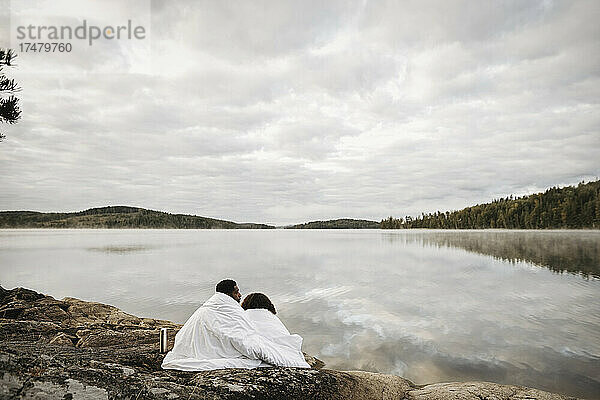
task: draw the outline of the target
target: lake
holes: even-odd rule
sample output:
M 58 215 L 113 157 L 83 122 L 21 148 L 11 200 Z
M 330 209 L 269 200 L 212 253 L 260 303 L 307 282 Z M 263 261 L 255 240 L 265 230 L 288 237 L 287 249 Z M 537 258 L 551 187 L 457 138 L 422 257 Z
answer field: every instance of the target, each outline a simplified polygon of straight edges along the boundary
M 329 369 L 363 370 L 397 374 L 418 383 L 477 380 L 523 385 L 581 397 L 596 398 L 600 397 L 600 231 L 555 231 L 323 230 L 0 230 L 0 284 L 7 289 L 22 286 L 59 298 L 67 296 L 111 304 L 138 316 L 167 319 L 183 323 L 192 312 L 214 293 L 214 284 L 224 278 L 235 278 L 243 295 L 259 290 L 270 297 L 289 330 L 304 336 L 304 350 L 325 361 Z

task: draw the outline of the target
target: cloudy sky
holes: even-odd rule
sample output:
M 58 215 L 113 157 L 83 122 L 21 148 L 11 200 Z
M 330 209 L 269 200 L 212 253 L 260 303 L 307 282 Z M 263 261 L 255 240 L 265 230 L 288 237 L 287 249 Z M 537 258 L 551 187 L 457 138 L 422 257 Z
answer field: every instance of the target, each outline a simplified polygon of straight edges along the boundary
M 90 47 L 86 41 L 74 40 L 72 54 L 20 54 L 17 67 L 7 71 L 21 83 L 22 120 L 15 126 L 0 126 L 7 137 L 0 145 L 0 210 L 75 211 L 107 205 L 126 205 L 247 222 L 283 224 L 344 217 L 374 219 L 461 208 L 512 194 L 527 194 L 600 177 L 600 1 L 543 1 L 312 1 L 68 2 L 3 2 L 5 11 L 0 45 L 19 49 L 14 37 L 17 26 L 24 23 L 78 25 L 83 20 L 102 26 L 127 22 L 146 27 L 145 40 L 99 40 Z

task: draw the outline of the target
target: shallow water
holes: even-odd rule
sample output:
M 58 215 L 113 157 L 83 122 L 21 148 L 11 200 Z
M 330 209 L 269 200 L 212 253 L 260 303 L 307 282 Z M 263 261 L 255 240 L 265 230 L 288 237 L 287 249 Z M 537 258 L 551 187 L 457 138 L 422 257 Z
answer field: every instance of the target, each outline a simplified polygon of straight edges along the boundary
M 304 350 L 324 360 L 329 368 L 370 370 L 401 375 L 418 383 L 458 380 L 482 380 L 530 386 L 581 397 L 598 398 L 600 387 L 600 231 L 535 231 L 321 230 L 0 230 L 0 284 L 6 288 L 24 286 L 59 298 L 69 296 L 111 304 L 133 314 L 182 322 L 213 293 L 215 283 L 226 276 L 236 279 L 243 294 L 261 290 L 271 298 L 287 328 L 304 336 Z

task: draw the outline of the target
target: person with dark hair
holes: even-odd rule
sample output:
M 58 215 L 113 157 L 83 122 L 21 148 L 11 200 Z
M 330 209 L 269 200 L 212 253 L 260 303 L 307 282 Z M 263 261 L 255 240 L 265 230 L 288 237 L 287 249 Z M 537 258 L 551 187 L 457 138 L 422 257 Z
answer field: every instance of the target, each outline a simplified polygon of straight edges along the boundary
M 241 305 L 244 310 L 255 309 L 265 309 L 270 311 L 273 315 L 277 314 L 274 306 L 268 297 L 262 293 L 252 293 L 247 295 Z
M 238 287 L 236 282 L 230 279 L 226 279 L 219 282 L 216 286 L 216 292 L 222 293 L 227 295 L 233 298 L 239 303 L 241 299 L 241 294 Z
M 303 338 L 296 334 L 291 335 L 289 331 L 277 316 L 275 307 L 269 298 L 264 293 L 252 293 L 247 295 L 241 305 L 248 317 L 254 324 L 259 332 L 274 342 L 282 344 L 292 348 L 296 351 L 296 356 L 298 360 L 304 357 L 301 350 Z
M 241 294 L 236 282 L 227 278 L 216 285 L 216 293 L 193 313 L 176 335 L 174 347 L 165 357 L 162 363 L 162 368 L 189 371 L 196 371 L 229 368 L 251 368 L 271 366 L 310 368 L 297 346 L 298 338 L 287 340 L 280 339 L 272 340 L 253 323 L 239 303 Z

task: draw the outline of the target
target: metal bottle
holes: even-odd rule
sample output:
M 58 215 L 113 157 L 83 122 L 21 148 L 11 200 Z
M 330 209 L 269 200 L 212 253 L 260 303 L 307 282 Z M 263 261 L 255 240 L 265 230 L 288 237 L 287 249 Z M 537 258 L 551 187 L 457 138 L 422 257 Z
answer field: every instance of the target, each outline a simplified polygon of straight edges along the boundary
M 168 334 L 168 328 L 161 328 L 160 333 L 160 353 L 165 353 L 167 352 Z

